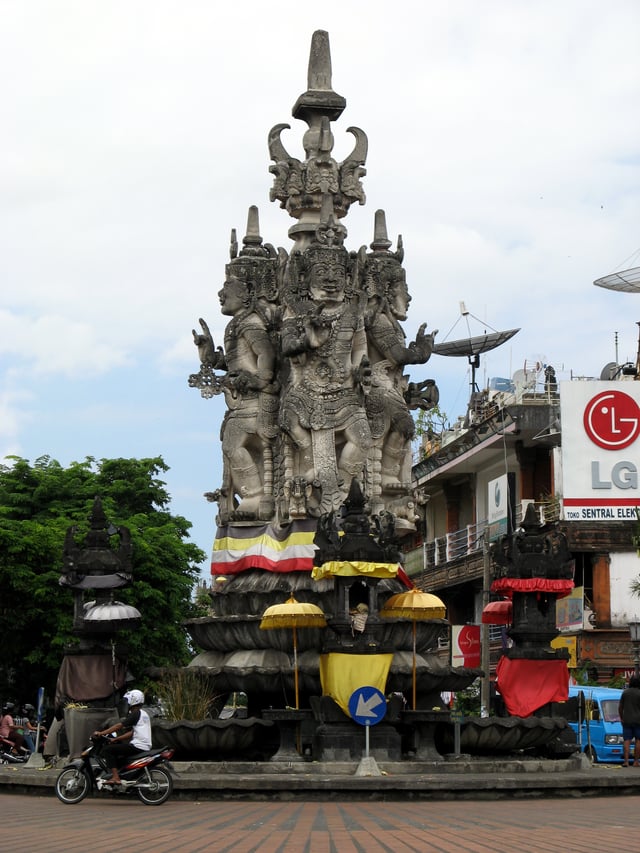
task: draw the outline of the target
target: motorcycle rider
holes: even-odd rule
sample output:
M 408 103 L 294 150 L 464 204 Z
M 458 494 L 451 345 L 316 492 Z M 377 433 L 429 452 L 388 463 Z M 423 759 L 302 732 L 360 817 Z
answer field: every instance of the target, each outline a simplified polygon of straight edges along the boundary
M 109 744 L 102 754 L 111 770 L 111 777 L 105 780 L 105 784 L 121 785 L 118 767 L 126 762 L 127 758 L 140 752 L 150 750 L 152 745 L 151 724 L 149 716 L 142 706 L 144 702 L 144 694 L 139 690 L 134 689 L 127 692 L 124 696 L 129 705 L 129 712 L 123 720 L 101 731 L 94 732 L 94 736 L 104 736 L 124 730 L 123 733 L 110 740 Z

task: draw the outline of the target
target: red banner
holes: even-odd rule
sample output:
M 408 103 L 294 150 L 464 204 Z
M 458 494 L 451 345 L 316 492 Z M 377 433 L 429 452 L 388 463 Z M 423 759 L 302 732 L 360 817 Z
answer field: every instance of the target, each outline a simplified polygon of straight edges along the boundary
M 503 699 L 509 714 L 514 716 L 527 717 L 549 702 L 562 702 L 568 699 L 569 674 L 566 660 L 548 660 L 510 659 L 503 656 L 498 662 L 496 669 L 496 686 Z

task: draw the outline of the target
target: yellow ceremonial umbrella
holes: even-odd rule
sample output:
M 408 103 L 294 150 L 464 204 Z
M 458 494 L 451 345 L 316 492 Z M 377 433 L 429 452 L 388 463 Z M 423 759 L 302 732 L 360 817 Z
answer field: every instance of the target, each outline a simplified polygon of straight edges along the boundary
M 293 628 L 294 668 L 295 698 L 295 708 L 299 709 L 298 669 L 297 648 L 297 628 L 303 628 L 326 627 L 326 619 L 322 610 L 316 605 L 304 602 L 298 602 L 292 595 L 286 602 L 268 607 L 264 612 L 259 628 L 264 629 Z
M 417 621 L 445 618 L 446 612 L 445 606 L 441 599 L 430 593 L 424 592 L 414 587 L 408 591 L 391 596 L 380 611 L 380 617 L 390 619 L 408 619 L 412 621 L 413 633 L 413 710 L 416 710 L 416 625 Z

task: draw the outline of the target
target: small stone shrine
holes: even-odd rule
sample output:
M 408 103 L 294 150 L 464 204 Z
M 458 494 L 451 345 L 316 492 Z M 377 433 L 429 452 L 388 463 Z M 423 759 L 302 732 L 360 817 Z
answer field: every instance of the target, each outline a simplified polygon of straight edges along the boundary
M 115 590 L 132 583 L 131 543 L 129 530 L 125 526 L 116 527 L 110 524 L 104 513 L 100 498 L 96 496 L 89 519 L 89 530 L 81 543 L 76 542 L 77 529 L 75 525 L 67 530 L 64 547 L 62 575 L 59 580 L 60 585 L 72 590 L 74 598 L 74 613 L 73 630 L 79 640 L 68 646 L 59 672 L 56 689 L 56 705 L 65 699 L 94 705 L 115 707 L 120 700 L 127 674 L 127 650 L 115 641 L 119 630 L 134 628 L 140 623 L 141 616 L 138 609 L 114 599 Z M 118 548 L 111 548 L 111 537 L 118 537 Z
M 513 645 L 505 650 L 497 666 L 497 677 L 500 692 L 510 715 L 526 717 L 550 703 L 567 700 L 568 672 L 567 666 L 568 654 L 566 649 L 551 648 L 550 642 L 559 635 L 556 623 L 556 599 L 568 595 L 573 588 L 573 559 L 564 536 L 553 527 L 546 528 L 540 524 L 533 504 L 529 504 L 520 529 L 511 536 L 503 536 L 493 545 L 494 575 L 491 592 L 509 597 L 512 602 L 512 623 L 508 633 Z

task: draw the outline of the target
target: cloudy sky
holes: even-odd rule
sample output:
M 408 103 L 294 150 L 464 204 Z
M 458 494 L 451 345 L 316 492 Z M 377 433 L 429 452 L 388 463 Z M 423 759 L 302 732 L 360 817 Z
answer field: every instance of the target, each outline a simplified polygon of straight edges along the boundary
M 559 376 L 599 376 L 605 363 L 636 359 L 640 297 L 593 287 L 593 279 L 640 263 L 640 4 L 635 0 L 431 0 L 295 2 L 248 0 L 238 4 L 197 0 L 0 0 L 0 116 L 0 458 L 14 453 L 33 461 L 45 453 L 66 465 L 74 459 L 163 456 L 171 470 L 166 476 L 174 511 L 193 521 L 193 540 L 208 553 L 214 534 L 214 508 L 201 495 L 219 486 L 221 400 L 205 401 L 186 382 L 199 365 L 191 333 L 199 317 L 207 318 L 217 343 L 224 329 L 216 294 L 222 282 L 232 226 L 244 235 L 248 205 L 258 204 L 263 240 L 290 249 L 287 231 L 293 221 L 269 199 L 267 133 L 277 122 L 293 123 L 282 137 L 291 155 L 303 157 L 301 139 L 306 125 L 291 118 L 292 104 L 305 89 L 311 34 L 318 28 L 330 32 L 334 90 L 347 98 L 347 110 L 333 126 L 338 161 L 352 149 L 351 124 L 369 135 L 365 206 L 352 209 L 346 221 L 350 250 L 372 241 L 374 210 L 384 208 L 391 239 L 403 234 L 407 275 L 413 299 L 405 331 L 411 336 L 424 320 L 442 342 L 491 329 L 522 329 L 508 344 L 484 357 L 476 378 L 481 388 L 491 376 L 507 376 L 537 361 L 554 365 Z M 443 409 L 452 419 L 464 412 L 470 387 L 467 360 L 435 357 L 411 377 L 437 379 Z M 472 315 L 459 315 L 462 300 Z

